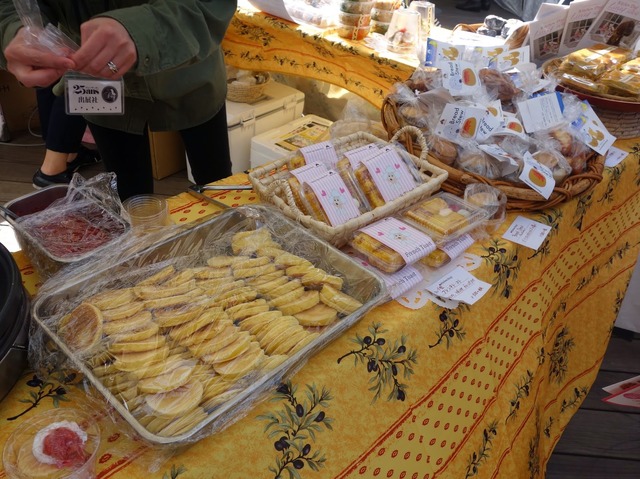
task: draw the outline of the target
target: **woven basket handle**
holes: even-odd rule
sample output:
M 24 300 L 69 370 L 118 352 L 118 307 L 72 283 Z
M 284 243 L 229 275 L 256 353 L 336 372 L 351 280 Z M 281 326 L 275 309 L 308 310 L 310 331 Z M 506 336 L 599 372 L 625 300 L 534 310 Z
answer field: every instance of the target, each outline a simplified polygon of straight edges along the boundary
M 422 161 L 427 161 L 428 154 L 429 148 L 422 130 L 414 126 L 410 125 L 406 125 L 397 130 L 389 141 L 392 143 L 396 142 L 400 142 L 400 138 L 405 135 L 413 136 L 413 137 L 420 147 L 421 150 L 419 158 Z M 411 144 L 411 142 L 407 142 L 407 144 Z
M 275 181 L 268 185 L 265 189 L 265 195 L 268 196 L 277 195 L 281 192 L 284 196 L 284 200 L 293 211 L 298 216 L 303 214 L 296 203 L 294 196 L 288 181 L 283 178 Z

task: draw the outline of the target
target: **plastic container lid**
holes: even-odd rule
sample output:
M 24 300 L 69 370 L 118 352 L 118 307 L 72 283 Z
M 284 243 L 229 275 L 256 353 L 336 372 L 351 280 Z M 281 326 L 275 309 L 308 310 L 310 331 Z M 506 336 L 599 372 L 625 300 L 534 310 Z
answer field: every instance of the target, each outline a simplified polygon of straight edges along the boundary
M 47 411 L 36 416 L 25 422 L 14 431 L 5 444 L 3 455 L 3 466 L 9 478 L 20 479 L 32 479 L 36 477 L 40 479 L 87 479 L 94 478 L 100 439 L 100 430 L 92 416 L 86 412 L 75 408 L 60 408 Z
M 404 210 L 401 214 L 401 218 L 405 221 L 430 235 L 438 245 L 456 238 L 480 226 L 488 217 L 488 212 L 481 207 L 473 205 L 449 193 L 441 192 Z

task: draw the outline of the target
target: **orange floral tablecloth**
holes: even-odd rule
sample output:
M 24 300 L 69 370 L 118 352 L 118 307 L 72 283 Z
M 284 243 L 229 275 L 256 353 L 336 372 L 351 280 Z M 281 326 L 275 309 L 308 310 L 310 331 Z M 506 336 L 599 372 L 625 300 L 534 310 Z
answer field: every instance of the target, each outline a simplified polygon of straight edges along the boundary
M 331 478 L 543 478 L 547 461 L 565 427 L 587 394 L 597 374 L 637 257 L 640 238 L 640 141 L 630 140 L 615 144 L 631 153 L 620 165 L 605 169 L 603 181 L 592 191 L 555 208 L 526 215 L 551 227 L 551 232 L 537 252 L 500 238 L 517 213 L 511 213 L 497 235 L 472 245 L 466 255 L 480 266 L 472 274 L 493 285 L 490 292 L 474 305 L 447 309 L 427 300 L 422 289 L 378 307 L 306 363 L 279 392 L 274 388 L 270 399 L 255 405 L 230 427 L 170 456 L 127 435 L 125 426 L 96 411 L 103 432 L 98 465 L 98 478 L 278 478 Z M 75 374 L 36 377 L 28 371 L 0 405 L 0 445 L 17 426 L 42 411 L 58 406 L 82 406 L 86 400 Z M 169 200 L 174 222 L 188 222 L 217 211 L 216 207 L 184 193 Z M 222 191 L 212 195 L 230 206 L 258 201 L 251 191 Z M 16 255 L 29 291 L 36 289 L 38 280 L 24 257 Z M 302 447 L 282 450 L 279 439 L 296 435 Z M 270 423 L 275 416 L 282 419 L 281 429 L 273 435 Z M 228 179 L 228 185 L 247 180 L 242 174 Z M 295 405 L 303 405 L 302 418 L 294 413 Z
M 392 53 L 381 54 L 370 48 L 362 41 L 351 41 L 341 38 L 334 29 L 321 30 L 296 24 L 261 12 L 250 7 L 239 7 L 225 36 L 222 46 L 225 56 L 225 62 L 229 65 L 248 70 L 257 70 L 289 74 L 321 80 L 344 88 L 362 97 L 377 107 L 381 107 L 385 96 L 393 84 L 404 81 L 411 76 L 418 63 L 417 58 L 401 57 Z

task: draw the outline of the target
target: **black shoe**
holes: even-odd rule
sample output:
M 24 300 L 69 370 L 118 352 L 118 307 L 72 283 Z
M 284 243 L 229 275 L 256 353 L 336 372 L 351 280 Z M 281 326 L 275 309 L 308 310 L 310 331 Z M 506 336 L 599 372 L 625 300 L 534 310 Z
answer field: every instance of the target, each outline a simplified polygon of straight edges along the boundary
M 489 10 L 491 4 L 491 0 L 467 0 L 467 1 L 455 5 L 455 8 L 466 11 L 479 12 L 482 10 Z
M 75 159 L 67 164 L 67 173 L 73 173 L 86 166 L 90 166 L 100 162 L 101 158 L 97 150 L 92 149 L 82 146 L 81 146 Z
M 53 185 L 60 184 L 68 184 L 71 180 L 72 174 L 68 171 L 53 175 L 47 175 L 43 173 L 39 168 L 33 176 L 32 182 L 34 188 L 38 189 Z

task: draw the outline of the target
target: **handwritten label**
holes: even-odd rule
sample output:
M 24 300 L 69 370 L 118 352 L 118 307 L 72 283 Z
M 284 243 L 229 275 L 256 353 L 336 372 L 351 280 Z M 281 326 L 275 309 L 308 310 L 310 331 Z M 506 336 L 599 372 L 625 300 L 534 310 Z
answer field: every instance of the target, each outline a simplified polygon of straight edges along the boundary
M 491 285 L 478 279 L 463 268 L 458 266 L 442 278 L 428 286 L 427 290 L 436 295 L 445 298 L 460 301 L 472 305 L 485 295 L 488 292 Z
M 534 250 L 538 250 L 538 249 L 551 230 L 551 226 L 540 223 L 522 216 L 518 216 L 503 235 L 503 238 L 515 243 L 525 246 Z

